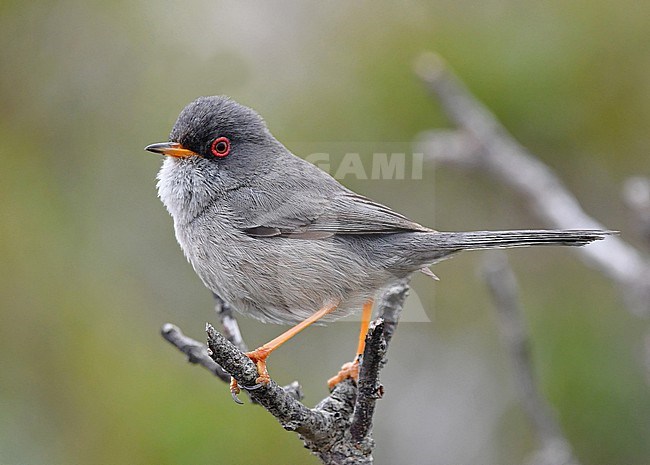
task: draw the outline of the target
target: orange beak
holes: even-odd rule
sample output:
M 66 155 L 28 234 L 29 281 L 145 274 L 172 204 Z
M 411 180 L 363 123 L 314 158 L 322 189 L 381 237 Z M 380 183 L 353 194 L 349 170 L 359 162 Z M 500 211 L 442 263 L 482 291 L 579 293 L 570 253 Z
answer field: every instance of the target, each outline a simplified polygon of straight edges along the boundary
M 174 142 L 166 142 L 164 143 L 157 143 L 146 146 L 145 150 L 155 153 L 163 154 L 164 155 L 179 158 L 185 158 L 198 155 L 194 152 L 185 148 L 181 144 Z

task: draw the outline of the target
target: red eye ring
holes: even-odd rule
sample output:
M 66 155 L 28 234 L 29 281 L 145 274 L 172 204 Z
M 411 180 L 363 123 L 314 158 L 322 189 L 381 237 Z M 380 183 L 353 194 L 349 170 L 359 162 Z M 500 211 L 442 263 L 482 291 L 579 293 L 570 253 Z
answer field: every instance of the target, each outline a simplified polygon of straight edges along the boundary
M 227 156 L 230 152 L 231 147 L 229 139 L 225 137 L 219 137 L 212 142 L 210 148 L 213 155 L 218 158 L 223 158 Z

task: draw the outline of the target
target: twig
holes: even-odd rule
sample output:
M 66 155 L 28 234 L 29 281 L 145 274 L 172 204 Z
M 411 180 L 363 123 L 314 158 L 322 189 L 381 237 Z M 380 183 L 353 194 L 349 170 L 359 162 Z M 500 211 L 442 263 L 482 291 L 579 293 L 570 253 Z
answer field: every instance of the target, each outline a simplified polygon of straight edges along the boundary
M 175 325 L 167 323 L 161 328 L 161 335 L 179 350 L 187 355 L 189 362 L 203 367 L 226 383 L 230 383 L 231 376 L 217 363 L 210 356 L 206 344 L 195 340 L 187 336 Z M 303 397 L 302 389 L 298 382 L 295 381 L 281 388 L 286 392 L 286 393 L 297 400 L 301 400 Z
M 182 352 L 187 355 L 188 361 L 191 363 L 200 365 L 225 382 L 230 382 L 230 375 L 209 356 L 206 345 L 184 335 L 178 326 L 168 323 L 161 328 L 161 335 L 169 342 Z
M 357 397 L 350 427 L 351 440 L 359 447 L 371 451 L 372 447 L 372 440 L 368 437 L 371 430 L 376 401 L 382 397 L 384 388 L 379 382 L 379 372 L 382 366 L 386 351 L 386 340 L 384 332 L 385 321 L 380 318 L 371 323 L 366 339 L 366 344 L 363 356 L 363 362 L 360 368 L 357 391 Z
M 248 350 L 247 346 L 244 341 L 237 321 L 234 315 L 233 307 L 214 292 L 213 295 L 215 302 L 215 310 L 219 317 L 222 325 L 225 337 L 233 344 L 243 352 L 247 352 Z
M 465 168 L 479 168 L 494 176 L 499 182 L 512 188 L 530 204 L 532 210 L 545 222 L 553 227 L 569 229 L 577 228 L 608 229 L 584 212 L 575 197 L 569 192 L 555 173 L 516 141 L 485 106 L 481 104 L 457 78 L 438 55 L 426 52 L 417 61 L 415 71 L 431 93 L 438 98 L 445 112 L 459 129 L 453 137 L 448 131 L 441 133 L 437 131 L 425 133 L 420 136 L 417 151 L 425 154 L 429 160 Z M 634 313 L 645 316 L 650 315 L 650 265 L 646 257 L 632 246 L 617 237 L 611 237 L 601 243 L 575 249 L 586 261 L 594 266 L 624 289 L 628 306 Z M 451 140 L 453 144 L 443 145 Z M 444 140 L 439 138 L 442 133 Z
M 570 444 L 563 434 L 550 405 L 540 392 L 534 372 L 530 349 L 530 340 L 521 316 L 518 299 L 518 288 L 515 276 L 509 266 L 505 254 L 501 252 L 492 252 L 488 257 L 483 268 L 483 275 L 492 296 L 498 316 L 498 325 L 504 345 L 513 363 L 513 370 L 517 388 L 524 409 L 541 446 L 528 463 L 538 465 L 548 465 L 579 464 L 572 452 Z
M 366 343 L 360 370 L 358 384 L 358 391 L 350 429 L 351 440 L 357 447 L 370 453 L 374 445 L 371 437 L 372 425 L 376 401 L 383 396 L 384 389 L 379 380 L 380 369 L 385 365 L 388 345 L 391 341 L 398 324 L 409 289 L 410 277 L 397 281 L 384 291 L 378 303 L 379 318 L 371 323 L 366 339 Z
M 384 320 L 384 336 L 387 346 L 391 341 L 393 336 L 399 322 L 409 290 L 410 277 L 408 277 L 397 281 L 386 289 L 378 302 L 378 313 L 381 319 Z

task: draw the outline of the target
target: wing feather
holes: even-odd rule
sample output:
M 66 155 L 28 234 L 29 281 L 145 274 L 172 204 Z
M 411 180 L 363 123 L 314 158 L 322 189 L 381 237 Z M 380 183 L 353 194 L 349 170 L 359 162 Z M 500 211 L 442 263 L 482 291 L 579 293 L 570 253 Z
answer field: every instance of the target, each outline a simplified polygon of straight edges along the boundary
M 331 196 L 315 195 L 313 191 L 305 189 L 305 196 L 295 194 L 290 198 L 280 201 L 260 192 L 256 192 L 254 196 L 249 196 L 248 205 L 254 205 L 240 215 L 239 228 L 251 237 L 265 238 L 272 237 L 284 237 L 302 239 L 323 239 L 334 235 L 349 234 L 386 234 L 410 231 L 430 231 L 430 229 L 412 221 L 386 206 L 348 190 L 340 190 Z M 255 199 L 251 204 L 250 198 Z

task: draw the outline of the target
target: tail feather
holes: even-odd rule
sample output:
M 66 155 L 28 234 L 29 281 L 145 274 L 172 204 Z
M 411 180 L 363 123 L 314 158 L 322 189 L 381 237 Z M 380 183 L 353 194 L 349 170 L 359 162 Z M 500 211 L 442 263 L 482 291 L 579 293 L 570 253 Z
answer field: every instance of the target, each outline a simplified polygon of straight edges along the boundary
M 485 231 L 463 232 L 438 232 L 430 236 L 429 246 L 439 250 L 468 250 L 502 248 L 522 247 L 552 245 L 579 246 L 585 245 L 597 240 L 601 240 L 610 235 L 617 234 L 617 231 L 587 230 L 512 230 L 510 231 Z
M 412 272 L 446 259 L 464 250 L 495 249 L 521 247 L 558 245 L 563 246 L 581 246 L 619 233 L 615 231 L 593 230 L 510 230 L 506 231 L 440 232 L 436 231 L 395 234 L 385 238 L 386 242 L 378 243 L 382 249 L 377 251 L 377 256 L 383 256 L 387 261 L 387 267 L 394 270 L 401 269 L 405 272 Z

